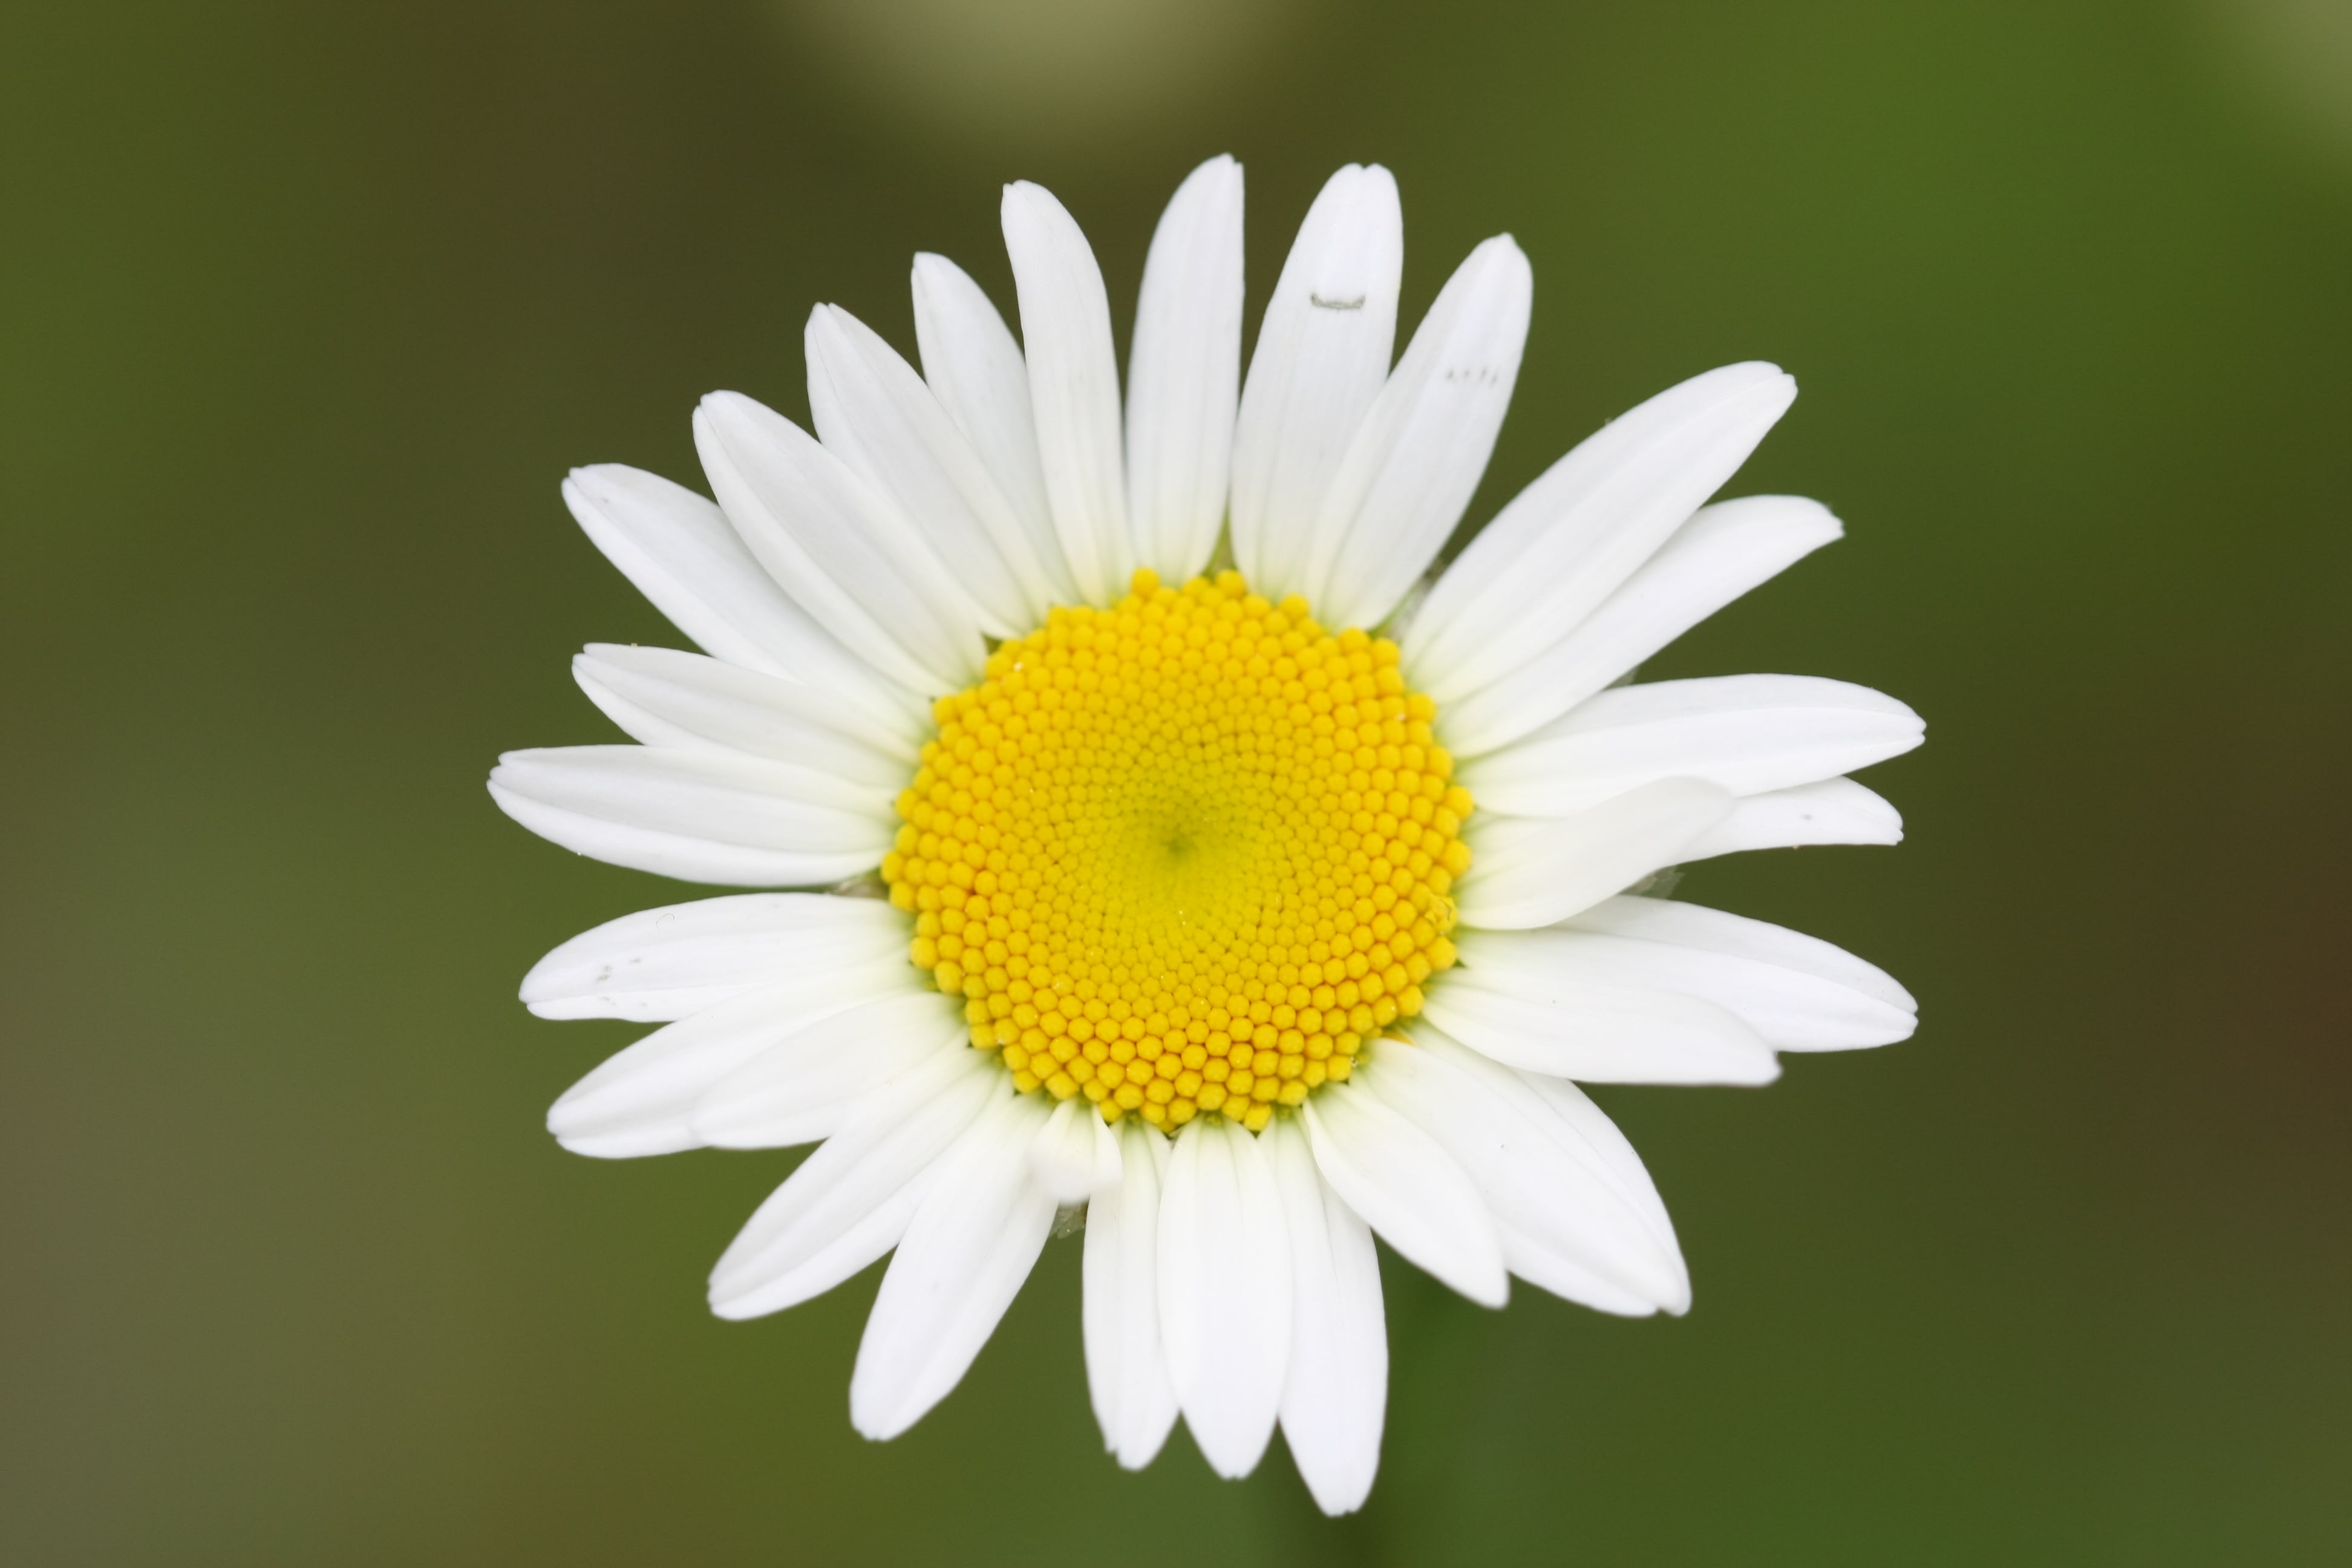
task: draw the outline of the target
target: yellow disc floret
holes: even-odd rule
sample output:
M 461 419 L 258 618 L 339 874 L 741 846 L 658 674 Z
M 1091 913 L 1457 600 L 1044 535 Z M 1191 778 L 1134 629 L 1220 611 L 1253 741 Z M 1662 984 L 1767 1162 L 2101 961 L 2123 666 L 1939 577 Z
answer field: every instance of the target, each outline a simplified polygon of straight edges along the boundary
M 1454 963 L 1452 886 L 1470 864 L 1459 831 L 1473 805 L 1431 732 L 1434 703 L 1404 687 L 1395 644 L 1352 628 L 1332 635 L 1312 620 L 1302 597 L 1269 605 L 1232 571 L 1170 589 L 1146 569 L 1112 609 L 1055 608 L 1042 629 L 994 650 L 982 683 L 934 704 L 938 732 L 897 807 L 904 824 L 882 868 L 894 904 L 916 917 L 911 956 L 946 994 L 962 997 L 974 1046 L 1001 1052 L 1020 1089 L 1093 1100 L 1108 1121 L 1132 1112 L 1170 1131 L 1202 1112 L 1219 1112 L 1258 1131 L 1278 1106 L 1298 1106 L 1318 1084 L 1348 1079 L 1368 1037 L 1421 1009 L 1424 984 Z

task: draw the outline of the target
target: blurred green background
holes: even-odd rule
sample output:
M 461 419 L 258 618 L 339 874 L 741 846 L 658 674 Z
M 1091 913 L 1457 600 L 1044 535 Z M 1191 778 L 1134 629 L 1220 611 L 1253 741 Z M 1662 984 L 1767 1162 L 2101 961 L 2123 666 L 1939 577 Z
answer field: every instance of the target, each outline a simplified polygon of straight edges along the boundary
M 2337 0 L 1403 4 L 892 0 L 359 5 L 13 4 L 0 11 L 1 730 L 0 1560 L 23 1564 L 793 1563 L 2339 1563 L 2352 1560 L 2352 9 Z M 873 1279 L 751 1327 L 707 1315 L 706 1268 L 793 1155 L 709 1153 L 606 1164 L 562 1154 L 541 1128 L 545 1104 L 634 1028 L 532 1021 L 512 999 L 527 964 L 576 930 L 685 889 L 566 856 L 500 818 L 481 783 L 500 749 L 610 737 L 564 669 L 584 640 L 676 640 L 568 521 L 555 484 L 572 463 L 625 460 L 697 482 L 687 416 L 719 386 L 804 411 L 798 334 L 814 301 L 842 302 L 910 353 L 909 253 L 948 251 L 1010 304 L 994 214 L 1002 181 L 1047 182 L 1096 239 L 1124 331 L 1153 216 L 1186 168 L 1223 150 L 1246 163 L 1254 300 L 1321 179 L 1350 158 L 1391 164 L 1408 209 L 1407 320 L 1478 237 L 1508 228 L 1535 261 L 1538 303 L 1519 393 L 1473 521 L 1610 415 L 1711 364 L 1770 357 L 1801 378 L 1799 405 L 1732 489 L 1821 496 L 1851 537 L 1684 640 L 1650 674 L 1801 671 L 1884 687 L 1929 717 L 1932 744 L 1871 777 L 1908 814 L 1910 843 L 1706 862 L 1682 895 L 1823 934 L 1893 969 L 1924 1001 L 1919 1037 L 1879 1053 L 1796 1060 L 1773 1089 L 1607 1092 L 1675 1213 L 1697 1285 L 1688 1320 L 1619 1322 L 1526 1289 L 1490 1315 L 1386 1260 L 1397 1370 L 1382 1480 L 1359 1520 L 1320 1522 L 1278 1448 L 1249 1483 L 1215 1482 L 1182 1436 L 1139 1479 L 1102 1457 L 1082 1389 L 1075 1242 L 1057 1243 L 961 1390 L 904 1440 L 875 1447 L 848 1427 L 845 1387 Z

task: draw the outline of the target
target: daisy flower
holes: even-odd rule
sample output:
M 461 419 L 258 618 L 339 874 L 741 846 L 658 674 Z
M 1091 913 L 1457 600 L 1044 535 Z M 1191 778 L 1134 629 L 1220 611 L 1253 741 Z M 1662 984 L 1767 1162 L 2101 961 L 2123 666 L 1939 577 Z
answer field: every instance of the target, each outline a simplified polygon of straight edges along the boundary
M 549 1124 L 565 1148 L 600 1157 L 820 1144 L 751 1218 L 710 1278 L 713 1310 L 748 1319 L 805 1301 L 890 1254 L 850 1381 L 853 1424 L 877 1440 L 902 1433 L 957 1385 L 1066 1215 L 1085 1207 L 1083 1345 L 1096 1415 L 1120 1465 L 1150 1462 L 1180 1414 L 1218 1474 L 1250 1473 L 1277 1426 L 1326 1511 L 1358 1508 L 1377 1468 L 1388 1361 L 1375 1237 L 1475 1302 L 1501 1307 L 1512 1277 L 1612 1314 L 1686 1310 L 1689 1279 L 1669 1218 L 1640 1159 L 1577 1083 L 1762 1084 L 1779 1052 L 1874 1047 L 1912 1033 L 1913 1000 L 1878 968 L 1793 931 L 1640 892 L 1662 868 L 1743 849 L 1898 840 L 1896 813 L 1846 773 L 1917 745 L 1923 726 L 1900 701 L 1837 680 L 1769 674 L 1625 685 L 1627 673 L 1687 627 L 1842 532 L 1820 504 L 1780 496 L 1707 503 L 1794 398 L 1792 380 L 1769 363 L 1732 364 L 1665 391 L 1580 444 L 1499 512 L 1433 584 L 1423 581 L 1478 484 L 1511 395 L 1530 312 L 1530 267 L 1507 235 L 1472 250 L 1391 365 L 1403 241 L 1396 184 L 1381 167 L 1344 167 L 1313 202 L 1268 302 L 1244 379 L 1243 174 L 1221 157 L 1184 181 L 1149 249 L 1122 404 L 1106 287 L 1080 228 L 1045 189 L 1014 184 L 1002 204 L 1022 337 L 950 261 L 919 255 L 911 279 L 920 373 L 845 310 L 818 307 L 805 333 L 813 434 L 741 395 L 712 394 L 693 416 L 710 499 L 630 468 L 575 470 L 562 494 L 589 537 L 701 652 L 592 644 L 573 665 L 585 694 L 636 742 L 509 752 L 490 779 L 498 805 L 530 829 L 583 855 L 688 881 L 767 889 L 633 913 L 562 944 L 529 973 L 521 996 L 536 1015 L 662 1023 L 560 1098 Z

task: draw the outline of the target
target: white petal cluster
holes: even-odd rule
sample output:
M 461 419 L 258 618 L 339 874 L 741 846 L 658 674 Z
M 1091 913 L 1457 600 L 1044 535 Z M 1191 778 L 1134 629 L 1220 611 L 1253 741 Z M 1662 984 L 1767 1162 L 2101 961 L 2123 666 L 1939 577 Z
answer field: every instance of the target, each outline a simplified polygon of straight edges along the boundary
M 1667 1213 L 1634 1151 L 1576 1082 L 1759 1084 L 1778 1075 L 1778 1052 L 1862 1048 L 1907 1037 L 1916 1005 L 1883 971 L 1812 938 L 1724 912 L 1625 893 L 1665 867 L 1748 848 L 1898 840 L 1895 810 L 1845 774 L 1919 744 L 1921 721 L 1895 700 L 1832 679 L 1765 675 L 1619 685 L 1632 669 L 1699 620 L 1841 534 L 1824 508 L 1787 496 L 1709 502 L 1795 397 L 1790 376 L 1751 363 L 1670 388 L 1582 442 L 1506 507 L 1429 589 L 1400 637 L 1408 681 L 1439 703 L 1439 733 L 1476 799 L 1454 968 L 1433 979 L 1420 1020 L 1258 1136 L 1212 1115 L 1169 1135 L 1015 1089 L 907 956 L 908 918 L 877 900 L 801 890 L 733 895 L 628 915 L 558 947 L 523 983 L 533 1013 L 661 1023 L 563 1095 L 549 1120 L 565 1147 L 599 1157 L 823 1143 L 753 1215 L 711 1275 L 713 1310 L 746 1319 L 802 1302 L 891 1254 L 851 1382 L 853 1422 L 877 1439 L 902 1432 L 955 1387 L 1024 1279 L 1064 1207 L 1086 1205 L 1084 1345 L 1096 1415 L 1119 1464 L 1148 1464 L 1181 1415 L 1220 1474 L 1249 1473 L 1278 1425 L 1318 1503 L 1334 1513 L 1360 1505 L 1377 1468 L 1388 1360 L 1374 1236 L 1469 1299 L 1500 1307 L 1512 1277 L 1612 1314 L 1685 1311 L 1690 1282 Z M 1324 625 L 1380 626 L 1400 609 L 1463 517 L 1503 422 L 1529 321 L 1531 271 L 1508 236 L 1473 249 L 1395 358 L 1403 229 L 1394 179 L 1381 167 L 1343 168 L 1315 200 L 1276 285 L 1243 379 L 1242 171 L 1222 157 L 1193 172 L 1165 212 L 1147 262 L 1123 400 L 1103 279 L 1077 224 L 1039 186 L 1008 187 L 1002 216 L 1018 291 L 1020 340 L 965 272 L 927 254 L 912 273 L 919 374 L 845 310 L 820 306 L 805 336 L 814 435 L 741 395 L 713 394 L 693 417 L 712 500 L 625 467 L 578 469 L 562 490 L 583 531 L 702 653 L 592 644 L 574 663 L 583 690 L 636 742 L 510 752 L 490 781 L 498 804 L 530 829 L 581 854 L 685 880 L 759 888 L 819 888 L 871 873 L 890 847 L 934 698 L 976 680 L 991 640 L 1024 635 L 1055 605 L 1113 603 L 1139 566 L 1178 583 L 1208 566 L 1222 540 L 1259 593 L 1305 595 Z

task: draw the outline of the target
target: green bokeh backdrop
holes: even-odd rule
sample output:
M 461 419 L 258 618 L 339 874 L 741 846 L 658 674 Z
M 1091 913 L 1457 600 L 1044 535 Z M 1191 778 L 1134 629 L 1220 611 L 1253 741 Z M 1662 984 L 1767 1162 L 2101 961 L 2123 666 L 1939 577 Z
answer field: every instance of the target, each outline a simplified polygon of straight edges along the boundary
M 1150 116 L 1065 124 L 1020 90 L 957 122 L 806 20 L 750 4 L 119 5 L 0 10 L 0 1560 L 28 1564 L 787 1563 L 2339 1563 L 2352 1559 L 2352 1010 L 2346 1003 L 2352 684 L 2352 159 L 2214 5 L 2038 1 L 1308 5 Z M 1358 1521 L 1320 1522 L 1277 1447 L 1250 1482 L 1215 1482 L 1182 1436 L 1140 1478 L 1100 1455 L 1079 1366 L 1076 1244 L 1057 1242 L 963 1387 L 905 1439 L 876 1447 L 849 1430 L 845 1385 L 874 1276 L 769 1321 L 722 1325 L 702 1305 L 707 1266 L 793 1156 L 710 1153 L 607 1164 L 562 1154 L 540 1126 L 545 1104 L 633 1028 L 534 1022 L 512 1000 L 522 969 L 562 937 L 680 889 L 562 854 L 497 815 L 481 779 L 500 749 L 609 738 L 564 671 L 584 640 L 675 640 L 564 517 L 554 487 L 572 463 L 625 460 L 692 479 L 691 400 L 731 386 L 799 414 L 804 312 L 838 300 L 909 351 L 908 255 L 948 251 L 1010 302 L 994 216 L 1003 180 L 1048 183 L 1095 237 L 1124 328 L 1152 217 L 1191 163 L 1229 149 L 1247 164 L 1255 298 L 1320 179 L 1350 158 L 1391 165 L 1408 210 L 1407 320 L 1478 237 L 1509 228 L 1535 262 L 1538 302 L 1519 393 L 1473 521 L 1613 412 L 1713 363 L 1773 358 L 1805 394 L 1734 489 L 1823 498 L 1851 536 L 1683 641 L 1650 674 L 1804 671 L 1884 687 L 1928 716 L 1932 743 L 1871 777 L 1907 815 L 1906 847 L 1759 855 L 1696 868 L 1683 896 L 1820 932 L 1891 968 L 1923 999 L 1920 1036 L 1878 1054 L 1797 1059 L 1773 1089 L 1607 1092 L 1675 1213 L 1697 1286 L 1687 1320 L 1618 1322 L 1527 1289 L 1490 1315 L 1386 1258 L 1396 1370 L 1382 1480 Z

